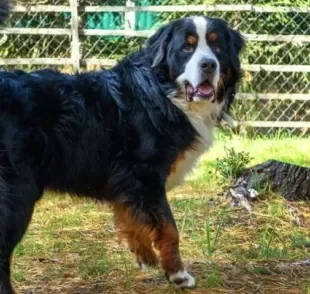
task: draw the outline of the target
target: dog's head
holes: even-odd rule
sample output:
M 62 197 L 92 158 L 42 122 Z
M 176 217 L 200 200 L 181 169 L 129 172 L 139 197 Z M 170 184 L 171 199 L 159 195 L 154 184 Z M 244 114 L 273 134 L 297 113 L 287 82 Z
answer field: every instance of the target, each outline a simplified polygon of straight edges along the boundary
M 214 18 L 198 16 L 176 20 L 158 30 L 147 42 L 146 49 L 153 59 L 152 67 L 167 73 L 167 78 L 177 83 L 179 89 L 179 93 L 183 93 L 182 97 L 189 103 L 210 101 L 222 104 L 226 98 L 226 105 L 230 105 L 234 96 L 228 95 L 229 89 L 234 89 L 241 76 L 239 53 L 246 43 L 239 32 L 230 28 L 223 20 Z

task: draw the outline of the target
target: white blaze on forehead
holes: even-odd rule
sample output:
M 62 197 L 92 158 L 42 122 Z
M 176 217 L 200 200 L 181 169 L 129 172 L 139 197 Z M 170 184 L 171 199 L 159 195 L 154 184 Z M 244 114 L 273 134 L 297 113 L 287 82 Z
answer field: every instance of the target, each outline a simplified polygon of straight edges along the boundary
M 205 58 L 209 58 L 214 60 L 217 64 L 217 68 L 212 82 L 214 87 L 216 87 L 219 79 L 219 68 L 220 66 L 217 58 L 207 43 L 206 36 L 207 38 L 208 23 L 208 19 L 201 16 L 191 18 L 195 26 L 198 39 L 198 43 L 194 53 L 190 59 L 185 67 L 185 72 L 176 80 L 181 84 L 187 81 L 191 83 L 193 87 L 197 87 L 201 82 L 201 72 L 200 65 L 201 61 Z
M 198 46 L 207 47 L 206 39 L 207 27 L 208 23 L 207 19 L 201 16 L 197 16 L 199 17 L 193 17 L 193 21 L 196 27 L 196 31 L 198 36 L 199 41 L 198 42 Z
M 218 61 L 215 55 L 207 43 L 207 38 L 208 20 L 204 17 L 198 16 L 200 17 L 195 17 L 194 16 L 193 21 L 196 27 L 196 32 L 198 36 L 198 45 L 196 51 L 198 53 L 205 56 L 206 57 L 214 59 L 218 64 Z

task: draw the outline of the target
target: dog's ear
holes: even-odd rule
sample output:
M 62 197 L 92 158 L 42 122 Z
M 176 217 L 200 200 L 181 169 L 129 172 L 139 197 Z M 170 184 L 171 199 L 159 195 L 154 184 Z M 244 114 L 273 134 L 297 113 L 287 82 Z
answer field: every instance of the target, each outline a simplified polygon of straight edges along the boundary
M 161 28 L 152 36 L 146 41 L 146 47 L 148 51 L 148 54 L 153 57 L 153 60 L 152 67 L 156 67 L 162 63 L 166 57 L 168 45 L 171 39 L 172 35 L 173 27 L 173 23 L 171 23 Z
M 242 50 L 246 45 L 245 40 L 241 33 L 228 27 L 229 39 L 229 48 L 231 64 L 232 74 L 228 77 L 227 84 L 227 88 L 225 94 L 226 107 L 226 111 L 228 114 L 231 105 L 235 99 L 236 89 L 237 83 L 242 76 L 240 61 L 240 54 Z
M 230 49 L 229 47 L 230 52 L 232 65 L 235 72 L 238 73 L 240 72 L 240 54 L 241 50 L 245 47 L 246 43 L 244 38 L 241 33 L 233 29 L 229 28 L 229 36 L 230 40 L 229 43 Z

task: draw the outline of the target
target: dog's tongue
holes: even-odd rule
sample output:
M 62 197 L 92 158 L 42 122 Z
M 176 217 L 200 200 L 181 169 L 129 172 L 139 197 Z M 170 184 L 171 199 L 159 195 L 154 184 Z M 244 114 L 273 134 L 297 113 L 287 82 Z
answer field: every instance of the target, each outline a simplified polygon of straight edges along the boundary
M 213 87 L 207 82 L 202 83 L 204 84 L 199 85 L 198 90 L 198 91 L 202 96 L 206 96 L 206 97 L 210 96 L 213 92 Z
M 207 82 L 205 82 L 201 84 L 197 87 L 194 88 L 191 84 L 188 84 L 187 87 L 187 94 L 192 97 L 193 96 L 198 95 L 202 97 L 209 97 L 212 95 L 213 95 L 214 90 L 210 83 L 206 81 Z

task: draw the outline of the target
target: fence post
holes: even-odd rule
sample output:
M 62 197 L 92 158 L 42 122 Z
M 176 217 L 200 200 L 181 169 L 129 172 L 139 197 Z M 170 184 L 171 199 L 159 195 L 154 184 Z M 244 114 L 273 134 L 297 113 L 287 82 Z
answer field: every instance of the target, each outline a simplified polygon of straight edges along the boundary
M 74 71 L 79 71 L 80 69 L 80 52 L 79 31 L 79 24 L 78 5 L 79 5 L 78 0 L 70 0 L 71 12 L 71 55 L 72 63 Z
M 131 11 L 129 12 L 125 12 L 125 29 L 126 31 L 135 30 L 135 11 Z M 135 1 L 133 0 L 126 0 L 126 6 L 129 7 L 135 7 Z

